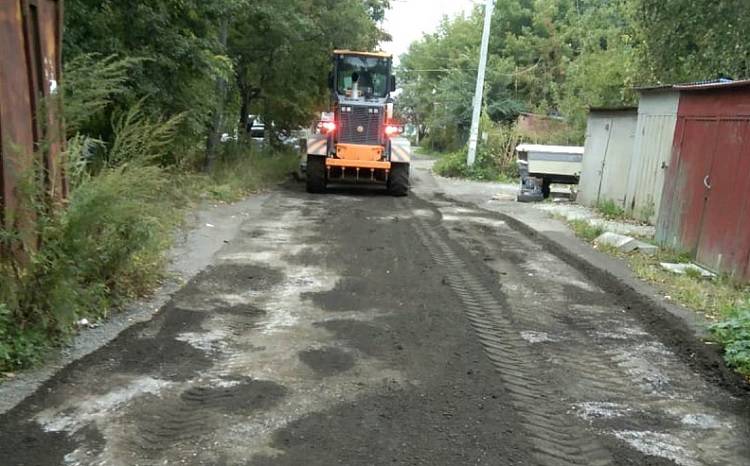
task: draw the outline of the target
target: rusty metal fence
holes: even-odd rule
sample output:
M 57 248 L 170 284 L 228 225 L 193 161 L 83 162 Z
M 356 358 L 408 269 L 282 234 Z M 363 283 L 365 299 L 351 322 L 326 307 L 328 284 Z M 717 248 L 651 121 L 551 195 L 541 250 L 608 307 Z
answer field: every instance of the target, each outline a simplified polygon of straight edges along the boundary
M 42 188 L 45 197 L 53 206 L 66 197 L 67 189 L 61 157 L 64 136 L 61 123 L 60 100 L 58 96 L 61 71 L 61 45 L 63 6 L 63 0 L 0 0 L 0 225 L 7 229 L 18 229 L 21 239 L 20 250 L 33 249 L 36 241 L 34 210 L 24 195 L 25 186 L 31 183 Z

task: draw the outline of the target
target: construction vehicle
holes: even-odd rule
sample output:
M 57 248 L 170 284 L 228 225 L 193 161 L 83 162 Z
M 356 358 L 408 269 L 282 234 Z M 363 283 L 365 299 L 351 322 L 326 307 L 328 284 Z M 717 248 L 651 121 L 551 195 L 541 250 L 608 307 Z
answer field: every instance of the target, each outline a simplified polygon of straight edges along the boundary
M 401 196 L 408 195 L 411 149 L 409 141 L 400 137 L 404 128 L 393 119 L 393 100 L 391 94 L 396 88 L 395 78 L 392 74 L 392 56 L 384 53 L 335 50 L 332 57 L 333 70 L 329 76 L 329 85 L 331 92 L 331 111 L 323 113 L 314 130 L 307 140 L 305 173 L 308 193 L 324 193 L 330 183 L 363 183 L 384 185 L 392 195 Z

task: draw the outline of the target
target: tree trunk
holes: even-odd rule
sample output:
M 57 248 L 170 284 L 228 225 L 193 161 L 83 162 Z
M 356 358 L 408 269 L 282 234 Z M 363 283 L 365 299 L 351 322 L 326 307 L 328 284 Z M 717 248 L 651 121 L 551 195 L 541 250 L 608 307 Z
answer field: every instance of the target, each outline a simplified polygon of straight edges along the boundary
M 427 126 L 423 124 L 419 124 L 417 127 L 418 139 L 420 143 L 425 137 L 427 133 Z
M 222 77 L 217 77 L 216 82 L 216 91 L 217 99 L 208 130 L 204 168 L 205 172 L 210 172 L 213 168 L 218 147 L 220 143 L 223 116 L 227 90 L 227 81 Z M 229 22 L 228 17 L 222 20 L 220 32 L 220 41 L 223 53 L 226 50 Z
M 240 91 L 241 97 L 241 105 L 239 123 L 240 133 L 243 138 L 245 137 L 249 129 L 248 127 L 249 121 L 249 99 L 246 91 L 242 90 Z

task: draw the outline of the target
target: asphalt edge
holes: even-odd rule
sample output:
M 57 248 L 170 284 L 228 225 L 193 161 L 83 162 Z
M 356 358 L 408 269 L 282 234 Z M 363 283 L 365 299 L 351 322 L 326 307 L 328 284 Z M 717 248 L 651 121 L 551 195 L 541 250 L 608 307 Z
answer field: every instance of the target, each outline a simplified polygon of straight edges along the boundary
M 552 253 L 579 269 L 594 282 L 616 292 L 618 296 L 622 296 L 642 305 L 642 309 L 627 309 L 635 314 L 656 334 L 674 350 L 679 349 L 678 355 L 714 383 L 726 388 L 734 395 L 744 397 L 750 396 L 750 384 L 746 379 L 726 365 L 719 345 L 706 342 L 710 337 L 708 330 L 708 321 L 695 312 L 681 306 L 664 302 L 654 297 L 662 295 L 657 289 L 635 277 L 630 270 L 622 261 L 595 250 L 589 244 L 582 241 L 568 231 L 568 235 L 558 232 L 547 232 L 541 231 L 512 213 L 483 209 L 498 214 L 513 228 L 538 240 Z

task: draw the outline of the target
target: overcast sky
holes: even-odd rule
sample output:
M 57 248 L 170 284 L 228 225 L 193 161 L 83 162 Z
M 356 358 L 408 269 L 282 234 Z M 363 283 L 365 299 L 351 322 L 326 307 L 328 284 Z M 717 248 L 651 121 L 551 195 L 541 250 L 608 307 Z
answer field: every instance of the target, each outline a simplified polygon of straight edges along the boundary
M 393 42 L 385 42 L 381 44 L 384 51 L 391 52 L 397 57 L 406 52 L 412 42 L 421 38 L 424 33 L 430 33 L 435 31 L 444 15 L 452 17 L 462 13 L 468 13 L 479 0 L 391 0 L 391 8 L 386 15 L 385 30 L 393 36 Z

